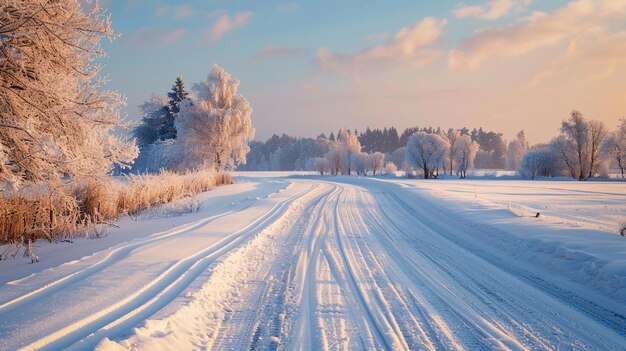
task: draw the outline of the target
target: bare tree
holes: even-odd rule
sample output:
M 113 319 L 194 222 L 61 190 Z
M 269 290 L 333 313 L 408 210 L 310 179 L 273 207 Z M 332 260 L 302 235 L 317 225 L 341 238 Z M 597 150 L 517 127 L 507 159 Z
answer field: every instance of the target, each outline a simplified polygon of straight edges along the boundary
M 448 167 L 448 171 L 451 176 L 453 171 L 457 152 L 458 149 L 456 145 L 461 135 L 460 131 L 456 130 L 449 130 L 447 134 L 447 138 L 450 146 L 448 149 L 447 159 Z M 444 170 L 445 173 L 445 167 Z
M 625 179 L 626 159 L 626 119 L 622 119 L 621 122 L 616 131 L 610 133 L 603 143 L 601 150 L 602 155 L 607 159 L 613 161 L 620 170 L 622 179 Z
M 600 157 L 600 147 L 607 133 L 606 128 L 602 122 L 596 121 L 587 121 L 579 111 L 573 111 L 568 120 L 562 121 L 561 135 L 552 141 L 552 146 L 561 157 L 568 169 L 571 176 L 580 180 L 584 180 L 594 176 L 598 172 Z
M 379 152 L 375 152 L 368 155 L 368 168 L 372 173 L 372 175 L 376 175 L 377 171 L 381 170 L 383 168 L 384 164 L 384 154 L 383 154 Z
M 345 144 L 336 141 L 329 144 L 329 150 L 324 157 L 327 159 L 330 166 L 330 170 L 331 174 L 336 175 L 344 172 L 349 158 L 346 149 Z
M 311 159 L 312 161 L 312 167 L 323 176 L 324 175 L 330 172 L 330 165 L 328 159 L 321 157 L 319 158 L 315 158 Z
M 600 121 L 588 121 L 589 129 L 589 163 L 590 161 L 589 168 L 588 178 L 592 178 L 596 173 L 597 175 L 600 164 L 600 148 L 603 142 L 607 135 L 606 127 L 604 123 Z

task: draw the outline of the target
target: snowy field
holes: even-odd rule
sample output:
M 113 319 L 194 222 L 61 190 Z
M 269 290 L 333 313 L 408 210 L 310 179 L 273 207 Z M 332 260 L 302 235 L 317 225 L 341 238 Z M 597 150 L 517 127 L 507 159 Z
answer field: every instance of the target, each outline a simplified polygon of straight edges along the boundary
M 579 182 L 496 180 L 447 180 L 431 181 L 390 178 L 324 177 L 255 172 L 237 174 L 238 184 L 221 187 L 200 196 L 200 211 L 172 217 L 166 208 L 141 218 L 123 218 L 106 238 L 55 244 L 39 243 L 40 263 L 32 264 L 20 257 L 0 263 L 0 349 L 85 350 L 285 349 L 320 350 L 372 349 L 423 350 L 535 350 L 544 349 L 623 350 L 626 343 L 626 239 L 617 235 L 616 227 L 626 210 L 626 184 L 617 182 Z

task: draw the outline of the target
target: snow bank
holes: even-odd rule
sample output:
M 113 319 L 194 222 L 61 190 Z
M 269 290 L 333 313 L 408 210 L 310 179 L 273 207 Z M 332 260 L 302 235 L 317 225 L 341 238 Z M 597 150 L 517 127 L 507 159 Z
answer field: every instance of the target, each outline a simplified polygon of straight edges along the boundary
M 626 214 L 626 188 L 623 183 L 607 182 L 503 181 L 456 181 L 450 180 L 426 182 L 402 179 L 395 182 L 427 199 L 432 205 L 450 212 L 449 222 L 461 221 L 478 229 L 464 238 L 459 238 L 500 257 L 511 256 L 522 262 L 534 263 L 526 268 L 555 274 L 555 281 L 566 281 L 579 283 L 617 301 L 626 301 L 626 238 L 619 236 L 617 229 Z M 537 211 L 541 215 L 535 218 Z

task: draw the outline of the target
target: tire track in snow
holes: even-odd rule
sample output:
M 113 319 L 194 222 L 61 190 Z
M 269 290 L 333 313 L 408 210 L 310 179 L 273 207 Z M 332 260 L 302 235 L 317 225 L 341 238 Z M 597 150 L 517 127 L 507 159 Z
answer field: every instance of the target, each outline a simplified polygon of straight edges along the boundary
M 395 191 L 390 189 L 388 193 L 407 211 L 407 215 L 420 223 L 423 227 L 435 232 L 449 243 L 469 253 L 474 256 L 479 257 L 490 264 L 522 280 L 527 284 L 551 296 L 560 302 L 564 303 L 626 338 L 626 316 L 612 311 L 570 291 L 565 290 L 551 282 L 545 280 L 533 273 L 504 260 L 487 251 L 466 239 L 466 235 L 456 237 L 453 233 L 452 223 L 471 231 L 477 231 L 476 227 L 465 219 L 454 216 L 448 220 L 437 221 L 422 214 L 412 207 L 411 203 L 401 199 Z M 444 210 L 438 204 L 428 202 L 428 205 L 435 208 L 433 215 L 437 215 Z
M 296 265 L 292 263 L 298 260 L 300 253 L 298 249 L 302 244 L 303 237 L 299 233 L 305 233 L 307 223 L 302 216 L 309 213 L 320 213 L 319 208 L 325 201 L 327 196 L 334 191 L 336 187 L 330 185 L 331 191 L 326 190 L 315 198 L 299 212 L 301 217 L 290 229 L 290 233 L 286 233 L 285 243 L 279 252 L 276 261 L 272 262 L 263 280 L 265 286 L 260 294 L 247 302 L 248 306 L 240 306 L 246 320 L 244 325 L 233 326 L 232 323 L 227 323 L 220 331 L 226 334 L 218 338 L 216 344 L 218 349 L 228 349 L 232 350 L 241 349 L 276 349 L 279 344 L 270 340 L 273 337 L 281 340 L 289 334 L 288 326 L 284 324 L 287 314 L 292 313 L 288 305 L 288 300 L 295 286 L 294 282 L 296 271 Z M 231 334 L 236 330 L 236 335 Z
M 299 198 L 312 191 L 316 187 L 312 186 L 308 189 L 293 196 L 282 202 L 278 203 L 262 216 L 242 229 L 226 237 L 214 245 L 177 262 L 141 289 L 115 304 L 71 324 L 21 348 L 23 350 L 53 350 L 67 347 L 82 340 L 76 347 L 80 349 L 92 347 L 103 337 L 112 336 L 133 326 L 145 319 L 166 305 L 174 299 L 198 276 L 211 264 L 221 256 L 240 245 L 252 236 L 275 221 L 286 212 L 290 205 Z M 192 227 L 202 226 L 208 223 L 202 223 Z
M 350 252 L 346 250 L 343 236 L 346 234 L 344 224 L 338 218 L 342 218 L 339 212 L 339 206 L 337 205 L 334 210 L 333 214 L 335 219 L 334 225 L 335 233 L 335 239 L 338 245 L 339 252 L 342 265 L 345 270 L 349 285 L 357 300 L 361 311 L 368 321 L 368 325 L 377 343 L 385 349 L 398 349 L 400 341 L 384 315 L 368 295 L 364 288 L 363 284 L 359 284 L 364 278 L 355 263 L 354 252 Z M 361 275 L 357 279 L 357 273 Z
M 0 304 L 0 316 L 14 309 L 31 303 L 35 300 L 44 296 L 65 288 L 86 278 L 106 268 L 127 256 L 134 250 L 143 246 L 174 236 L 186 233 L 201 228 L 219 218 L 235 213 L 237 213 L 231 210 L 226 212 L 197 221 L 195 223 L 183 225 L 175 229 L 153 234 L 147 237 L 119 245 L 111 251 L 102 259 L 87 267 L 71 273 L 57 279 L 18 297 Z M 237 212 L 247 209 L 251 205 L 247 205 Z M 14 283 L 10 281 L 8 284 Z M 44 272 L 37 274 L 44 274 Z
M 467 330 L 487 331 L 495 327 L 502 330 L 494 335 L 511 332 L 510 327 L 514 328 L 527 338 L 523 343 L 530 343 L 542 348 L 550 348 L 540 336 L 541 330 L 559 345 L 564 341 L 555 335 L 561 335 L 563 331 L 551 336 L 550 329 L 552 324 L 559 320 L 564 325 L 571 325 L 569 321 L 552 316 L 548 320 L 545 312 L 536 313 L 541 310 L 540 304 L 545 304 L 545 297 L 531 303 L 532 309 L 524 308 L 526 296 L 513 297 L 517 293 L 510 286 L 503 290 L 496 279 L 501 273 L 496 274 L 492 277 L 485 277 L 485 272 L 474 266 L 474 262 L 485 262 L 480 259 L 476 260 L 473 252 L 466 251 L 447 239 L 442 237 L 440 231 L 436 231 L 441 225 L 428 220 L 427 224 L 423 223 L 424 217 L 403 200 L 398 199 L 398 195 L 393 190 L 382 193 L 376 198 L 377 210 L 373 215 L 382 214 L 388 219 L 379 225 L 384 228 L 395 227 L 394 233 L 418 233 L 423 232 L 429 234 L 411 238 L 405 234 L 406 241 L 410 243 L 412 238 L 416 249 L 419 253 L 418 257 L 423 257 L 432 262 L 437 270 L 443 269 L 443 274 L 458 282 L 463 289 L 467 290 L 466 296 L 471 298 L 467 303 L 473 300 L 480 301 L 479 305 L 472 304 L 481 311 L 492 311 L 490 316 L 503 319 L 508 326 L 504 329 L 495 325 L 491 325 L 476 327 L 476 322 L 484 318 L 478 315 L 470 319 L 464 318 L 470 310 L 457 308 L 463 305 L 451 306 L 465 323 L 470 323 Z M 407 255 L 393 254 L 394 257 L 404 260 L 405 265 L 413 266 L 417 271 L 426 263 L 412 262 Z M 447 293 L 442 296 L 441 300 L 448 304 L 460 298 Z M 576 342 L 576 334 L 582 330 L 573 329 L 565 341 Z M 452 256 L 441 249 L 445 247 L 456 248 L 456 256 Z M 481 263 L 485 268 L 491 267 L 489 271 L 496 272 L 498 268 L 489 261 L 486 266 Z M 600 342 L 594 347 L 606 347 L 604 341 L 596 337 L 595 342 Z M 492 282 L 488 286 L 482 285 L 481 281 L 488 281 L 490 278 Z M 437 279 L 433 277 L 430 286 L 437 286 Z M 541 322 L 533 320 L 541 316 L 545 319 Z M 419 238 L 426 239 L 426 242 L 414 241 Z M 507 273 L 503 276 L 510 280 L 511 276 Z M 520 318 L 524 321 L 524 325 L 516 321 Z M 578 341 L 578 348 L 586 346 Z M 440 294 L 446 290 L 432 291 Z M 527 329 L 528 324 L 536 329 Z M 593 342 L 591 337 L 584 342 Z M 471 270 L 476 272 L 466 276 Z M 392 242 L 388 247 L 394 249 Z M 531 290 L 536 296 L 538 291 Z M 468 260 L 459 260 L 465 256 Z M 429 272 L 422 272 L 427 277 Z M 500 294 L 504 299 L 497 298 Z M 456 274 L 465 271 L 463 275 Z M 556 301 L 556 306 L 560 306 Z M 438 241 L 428 240 L 437 239 Z

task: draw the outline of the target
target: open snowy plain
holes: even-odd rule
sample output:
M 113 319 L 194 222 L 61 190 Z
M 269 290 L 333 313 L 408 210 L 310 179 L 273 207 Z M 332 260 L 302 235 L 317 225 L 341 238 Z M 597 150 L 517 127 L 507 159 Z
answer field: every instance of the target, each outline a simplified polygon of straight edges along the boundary
M 236 185 L 220 187 L 199 197 L 203 207 L 197 212 L 174 217 L 154 215 L 120 220 L 105 238 L 55 244 L 39 243 L 40 262 L 34 265 L 19 257 L 0 263 L 0 349 L 83 350 L 285 349 L 320 350 L 328 349 L 497 350 L 624 350 L 626 346 L 626 238 L 617 235 L 618 224 L 626 220 L 626 184 L 618 182 L 580 182 L 489 180 L 411 180 L 403 178 L 320 177 L 242 172 Z

